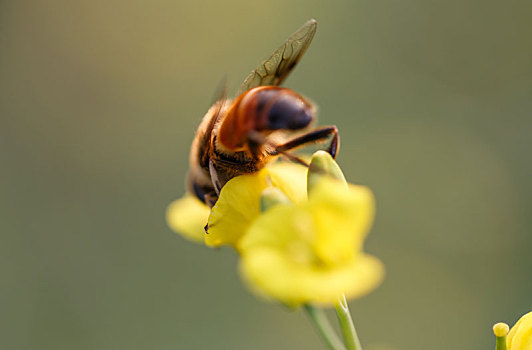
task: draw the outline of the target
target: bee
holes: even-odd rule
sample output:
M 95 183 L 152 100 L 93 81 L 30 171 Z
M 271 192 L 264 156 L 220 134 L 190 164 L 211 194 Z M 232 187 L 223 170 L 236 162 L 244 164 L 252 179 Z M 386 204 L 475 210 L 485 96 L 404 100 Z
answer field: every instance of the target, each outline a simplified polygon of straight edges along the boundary
M 279 155 L 283 155 L 289 159 L 307 165 L 304 161 L 288 152 L 299 147 L 331 139 L 326 150 L 335 158 L 339 145 L 339 136 L 336 126 L 327 126 L 307 131 L 308 127 L 316 117 L 316 107 L 303 96 L 290 89 L 279 87 L 306 51 L 316 31 L 317 22 L 311 19 L 294 33 L 268 58 L 249 74 L 242 84 L 236 97 L 232 100 L 226 99 L 225 91 L 204 116 L 191 147 L 190 158 L 190 168 L 187 178 L 187 187 L 189 192 L 211 207 L 215 204 L 222 188 L 231 178 L 244 174 L 255 173 Z

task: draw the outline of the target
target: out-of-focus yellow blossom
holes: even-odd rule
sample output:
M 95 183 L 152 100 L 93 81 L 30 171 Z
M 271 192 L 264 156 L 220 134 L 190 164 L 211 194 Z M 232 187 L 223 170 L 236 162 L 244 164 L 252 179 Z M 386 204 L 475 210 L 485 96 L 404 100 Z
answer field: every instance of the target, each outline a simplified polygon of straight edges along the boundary
M 384 269 L 379 260 L 362 252 L 363 241 L 372 223 L 374 212 L 374 199 L 370 190 L 362 186 L 349 185 L 347 190 L 344 182 L 324 177 L 313 185 L 307 202 L 289 204 L 280 204 L 266 211 L 253 222 L 238 245 L 242 256 L 241 271 L 243 276 L 254 290 L 263 295 L 293 306 L 309 303 L 333 305 L 343 293 L 349 298 L 361 296 L 375 288 L 383 279 Z
M 529 312 L 520 318 L 517 323 L 513 326 L 507 336 L 507 350 L 532 350 L 532 312 Z
M 209 207 L 195 197 L 189 194 L 188 194 L 183 197 L 174 201 L 167 207 L 166 214 L 166 219 L 169 226 L 174 231 L 179 233 L 184 237 L 189 240 L 197 242 L 203 242 L 205 234 L 204 227 L 207 222 L 210 212 Z
M 205 236 L 205 243 L 209 246 L 231 245 L 236 247 L 239 240 L 244 235 L 251 224 L 260 214 L 260 199 L 262 191 L 267 187 L 272 186 L 282 191 L 291 202 L 298 203 L 306 201 L 306 167 L 292 163 L 274 163 L 256 174 L 239 176 L 232 179 L 222 188 L 219 198 L 214 206 L 208 219 L 208 232 Z

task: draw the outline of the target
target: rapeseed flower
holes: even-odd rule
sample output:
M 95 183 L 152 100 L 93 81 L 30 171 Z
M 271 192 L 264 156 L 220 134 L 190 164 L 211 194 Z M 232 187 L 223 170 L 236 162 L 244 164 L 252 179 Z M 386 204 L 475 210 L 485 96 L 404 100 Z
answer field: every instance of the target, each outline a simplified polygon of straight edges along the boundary
M 255 174 L 243 175 L 231 179 L 222 189 L 218 200 L 211 210 L 203 203 L 191 196 L 187 196 L 172 203 L 168 208 L 167 217 L 169 226 L 190 240 L 204 241 L 206 245 L 216 247 L 223 245 L 233 246 L 241 255 L 240 270 L 243 278 L 253 290 L 262 295 L 291 306 L 306 304 L 317 304 L 331 306 L 344 296 L 351 298 L 362 296 L 375 288 L 381 282 L 384 272 L 383 264 L 376 258 L 363 252 L 363 243 L 373 221 L 374 213 L 374 196 L 367 187 L 348 184 L 336 162 L 325 152 L 317 152 L 313 157 L 309 168 L 294 163 L 278 162 L 270 165 Z

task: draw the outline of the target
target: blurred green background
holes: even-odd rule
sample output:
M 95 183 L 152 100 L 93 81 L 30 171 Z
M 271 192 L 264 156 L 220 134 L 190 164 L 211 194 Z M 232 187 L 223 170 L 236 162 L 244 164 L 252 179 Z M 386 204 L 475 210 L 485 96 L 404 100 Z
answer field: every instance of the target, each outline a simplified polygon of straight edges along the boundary
M 167 229 L 164 219 L 165 205 L 182 194 L 189 147 L 200 119 L 209 106 L 217 83 L 227 73 L 233 92 L 246 74 L 306 20 L 315 17 L 320 25 L 314 42 L 286 85 L 313 99 L 320 106 L 320 124 L 338 124 L 342 143 L 339 160 L 349 180 L 370 186 L 377 196 L 378 214 L 365 249 L 381 258 L 387 266 L 387 278 L 379 290 L 350 304 L 365 350 L 420 349 L 484 349 L 493 347 L 491 325 L 497 321 L 513 322 L 532 307 L 532 163 L 530 159 L 532 123 L 532 3 L 528 1 L 428 1 L 424 0 L 251 2 L 247 1 L 0 1 L 0 349 L 325 349 L 303 312 L 290 312 L 255 298 L 241 285 L 236 269 L 238 259 L 230 249 L 213 250 L 187 242 Z

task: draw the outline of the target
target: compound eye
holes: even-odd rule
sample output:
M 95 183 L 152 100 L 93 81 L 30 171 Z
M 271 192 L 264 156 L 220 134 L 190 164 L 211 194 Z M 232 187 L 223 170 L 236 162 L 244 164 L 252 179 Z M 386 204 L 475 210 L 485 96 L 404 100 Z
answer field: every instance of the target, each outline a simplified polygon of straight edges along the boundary
M 312 109 L 302 100 L 291 95 L 288 95 L 276 100 L 267 113 L 267 125 L 270 130 L 284 129 L 293 130 L 298 130 L 307 127 L 312 120 Z

